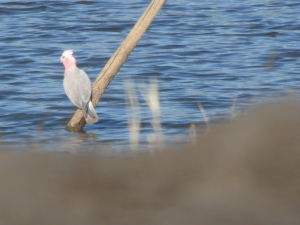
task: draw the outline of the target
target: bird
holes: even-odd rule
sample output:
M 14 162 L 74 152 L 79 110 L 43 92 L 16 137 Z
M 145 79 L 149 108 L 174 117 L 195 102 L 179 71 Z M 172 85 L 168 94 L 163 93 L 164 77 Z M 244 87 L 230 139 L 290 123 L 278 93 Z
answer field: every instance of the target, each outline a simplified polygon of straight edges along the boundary
M 86 121 L 89 125 L 93 125 L 94 123 L 98 122 L 98 117 L 96 112 L 91 101 L 92 89 L 91 82 L 86 72 L 76 66 L 76 60 L 73 56 L 73 50 L 67 50 L 63 52 L 63 53 L 60 59 L 63 64 L 65 68 L 64 75 L 63 84 L 66 94 L 72 103 L 82 110 L 84 117 Z

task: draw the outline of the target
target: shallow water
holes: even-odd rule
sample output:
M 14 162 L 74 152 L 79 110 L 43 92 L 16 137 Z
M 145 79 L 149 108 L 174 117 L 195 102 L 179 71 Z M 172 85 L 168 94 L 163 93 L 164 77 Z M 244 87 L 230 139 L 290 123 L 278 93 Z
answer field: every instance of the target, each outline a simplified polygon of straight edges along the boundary
M 236 111 L 241 111 L 247 106 L 261 102 L 273 100 L 287 93 L 299 94 L 300 79 L 298 74 L 299 68 L 299 56 L 300 22 L 299 18 L 300 4 L 296 1 L 215 1 L 169 0 L 162 9 L 132 53 L 103 95 L 96 109 L 100 121 L 92 126 L 86 126 L 83 133 L 71 133 L 65 130 L 65 126 L 73 115 L 76 109 L 65 95 L 62 84 L 64 68 L 60 61 L 61 53 L 67 49 L 73 49 L 78 66 L 86 71 L 93 82 L 109 59 L 125 38 L 133 26 L 150 2 L 145 0 L 133 1 L 1 1 L 0 6 L 0 97 L 2 108 L 0 115 L 1 141 L 2 146 L 11 147 L 21 146 L 43 151 L 92 152 L 118 152 L 128 149 L 129 141 L 128 119 L 131 112 L 126 106 L 126 87 L 129 81 L 135 83 L 142 121 L 140 133 L 140 142 L 145 145 L 153 131 L 151 123 L 152 114 L 141 93 L 153 79 L 157 79 L 159 92 L 163 138 L 168 142 L 187 138 L 190 124 L 195 123 L 197 128 L 204 129 L 205 123 L 196 102 L 201 102 L 210 120 L 216 120 L 230 117 L 233 101 L 237 98 Z

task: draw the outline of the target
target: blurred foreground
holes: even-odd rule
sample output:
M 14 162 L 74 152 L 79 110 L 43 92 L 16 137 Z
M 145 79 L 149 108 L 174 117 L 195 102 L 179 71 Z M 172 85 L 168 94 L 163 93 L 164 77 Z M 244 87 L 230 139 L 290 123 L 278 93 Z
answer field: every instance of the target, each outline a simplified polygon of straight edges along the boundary
M 250 224 L 300 224 L 300 102 L 286 101 L 275 104 L 269 104 L 266 108 L 250 110 L 245 116 L 209 133 L 190 146 L 175 150 L 157 151 L 152 154 L 140 154 L 124 157 L 104 157 L 81 155 L 70 155 L 54 153 L 18 153 L 2 152 L 0 159 L 0 223 L 12 225 L 29 224 L 70 224 L 74 225 L 115 224 L 141 225 L 150 224 L 178 225 L 187 224 Z

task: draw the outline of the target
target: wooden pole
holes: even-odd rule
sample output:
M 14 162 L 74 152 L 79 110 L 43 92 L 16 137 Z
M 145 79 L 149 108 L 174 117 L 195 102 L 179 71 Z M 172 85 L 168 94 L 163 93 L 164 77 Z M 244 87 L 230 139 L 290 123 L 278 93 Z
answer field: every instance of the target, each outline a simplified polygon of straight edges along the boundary
M 92 102 L 95 108 L 103 93 L 127 59 L 130 54 L 154 19 L 167 0 L 152 0 L 151 2 L 145 11 L 126 38 L 110 59 L 105 66 L 97 78 L 92 87 Z M 67 125 L 65 130 L 74 131 L 81 131 L 86 123 L 82 113 L 82 109 L 78 109 L 72 118 Z

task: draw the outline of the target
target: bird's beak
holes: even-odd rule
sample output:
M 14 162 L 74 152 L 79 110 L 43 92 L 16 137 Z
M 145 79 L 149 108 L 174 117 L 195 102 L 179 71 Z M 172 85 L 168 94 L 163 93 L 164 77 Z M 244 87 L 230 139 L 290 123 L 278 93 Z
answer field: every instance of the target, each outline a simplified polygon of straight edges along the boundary
M 62 61 L 62 56 L 60 59 L 61 63 Z

